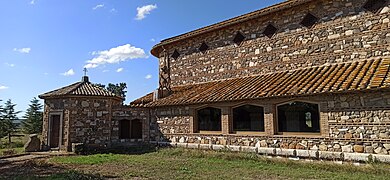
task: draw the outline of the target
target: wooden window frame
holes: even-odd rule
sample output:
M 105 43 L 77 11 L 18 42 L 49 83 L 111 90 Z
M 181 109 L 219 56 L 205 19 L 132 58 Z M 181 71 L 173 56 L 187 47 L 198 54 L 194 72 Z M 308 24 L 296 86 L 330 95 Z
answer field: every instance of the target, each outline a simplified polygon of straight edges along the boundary
M 277 137 L 295 136 L 302 137 L 321 137 L 323 136 L 324 126 L 323 128 L 322 123 L 323 119 L 321 117 L 321 110 L 320 112 L 321 106 L 319 102 L 308 101 L 306 100 L 302 100 L 296 99 L 298 100 L 292 100 L 274 105 L 274 127 L 275 131 L 274 136 Z M 318 132 L 287 132 L 279 131 L 279 123 L 278 110 L 278 106 L 284 105 L 292 102 L 301 102 L 305 103 L 316 104 L 318 107 L 319 122 L 319 127 L 320 131 Z

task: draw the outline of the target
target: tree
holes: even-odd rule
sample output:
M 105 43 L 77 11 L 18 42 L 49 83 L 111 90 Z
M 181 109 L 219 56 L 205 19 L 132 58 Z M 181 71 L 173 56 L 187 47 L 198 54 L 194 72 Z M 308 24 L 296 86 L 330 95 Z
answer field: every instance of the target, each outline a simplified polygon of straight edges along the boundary
M 107 87 L 105 85 L 97 83 L 98 84 L 94 84 L 94 85 L 105 89 L 115 94 L 124 98 L 126 97 L 126 95 L 127 91 L 125 90 L 127 87 L 126 83 L 113 84 L 111 83 L 108 84 Z
M 4 109 L 2 105 L 0 103 L 0 138 L 2 138 L 7 135 L 7 131 L 6 131 L 7 129 L 4 117 Z M 0 102 L 2 101 L 1 99 Z
M 26 111 L 25 115 L 22 117 L 26 120 L 22 121 L 22 128 L 25 133 L 30 134 L 40 133 L 42 132 L 43 118 L 43 112 L 42 110 L 43 106 L 44 105 L 40 104 L 39 100 L 34 97 L 30 102 L 29 107 Z
M 113 84 L 109 83 L 106 89 L 115 94 L 124 98 L 126 97 L 127 90 L 126 92 L 125 90 L 127 87 L 126 83 Z
M 3 116 L 2 118 L 4 122 L 5 133 L 8 135 L 9 144 L 11 144 L 11 136 L 13 132 L 17 129 L 17 124 L 13 121 L 18 120 L 18 119 L 17 115 L 21 112 L 19 111 L 15 111 L 15 108 L 16 104 L 13 104 L 11 100 L 10 98 L 4 105 L 5 105 L 3 109 Z

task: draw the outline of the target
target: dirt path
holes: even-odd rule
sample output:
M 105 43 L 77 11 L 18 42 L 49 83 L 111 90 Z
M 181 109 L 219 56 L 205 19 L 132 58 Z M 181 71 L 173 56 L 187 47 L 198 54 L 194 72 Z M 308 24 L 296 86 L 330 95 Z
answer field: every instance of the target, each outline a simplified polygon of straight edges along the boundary
M 42 153 L 34 153 L 18 156 L 0 159 L 0 179 L 9 179 L 16 178 L 20 176 L 32 175 L 38 177 L 43 177 L 51 175 L 57 173 L 61 173 L 67 171 L 67 170 L 61 167 L 57 166 L 47 163 L 47 160 L 52 156 L 67 155 L 69 154 L 65 154 L 56 152 L 46 152 Z

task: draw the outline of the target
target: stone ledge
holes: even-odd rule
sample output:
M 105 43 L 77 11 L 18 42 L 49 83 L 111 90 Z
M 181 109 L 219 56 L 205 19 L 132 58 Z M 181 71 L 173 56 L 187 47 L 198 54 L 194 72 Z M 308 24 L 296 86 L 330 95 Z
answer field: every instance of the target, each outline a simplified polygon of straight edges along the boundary
M 271 156 L 295 158 L 316 159 L 328 160 L 337 161 L 344 162 L 342 161 L 361 162 L 368 162 L 372 161 L 377 162 L 390 163 L 390 155 L 371 154 L 365 153 L 357 153 L 335 152 L 325 151 L 307 150 L 293 149 L 271 148 L 259 147 L 245 146 L 223 145 L 204 144 L 190 143 L 183 143 L 161 142 L 151 142 L 154 144 L 164 147 L 175 147 L 193 149 L 210 150 L 214 150 L 216 151 L 225 149 L 229 151 L 236 152 L 257 153 L 266 156 Z

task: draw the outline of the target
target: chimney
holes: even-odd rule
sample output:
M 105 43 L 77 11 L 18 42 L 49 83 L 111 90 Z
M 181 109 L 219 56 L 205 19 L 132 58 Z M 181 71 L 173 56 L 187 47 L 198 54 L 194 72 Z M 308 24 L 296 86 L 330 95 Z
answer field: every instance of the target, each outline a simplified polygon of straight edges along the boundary
M 82 78 L 82 82 L 89 82 L 89 77 L 87 76 L 83 76 Z

